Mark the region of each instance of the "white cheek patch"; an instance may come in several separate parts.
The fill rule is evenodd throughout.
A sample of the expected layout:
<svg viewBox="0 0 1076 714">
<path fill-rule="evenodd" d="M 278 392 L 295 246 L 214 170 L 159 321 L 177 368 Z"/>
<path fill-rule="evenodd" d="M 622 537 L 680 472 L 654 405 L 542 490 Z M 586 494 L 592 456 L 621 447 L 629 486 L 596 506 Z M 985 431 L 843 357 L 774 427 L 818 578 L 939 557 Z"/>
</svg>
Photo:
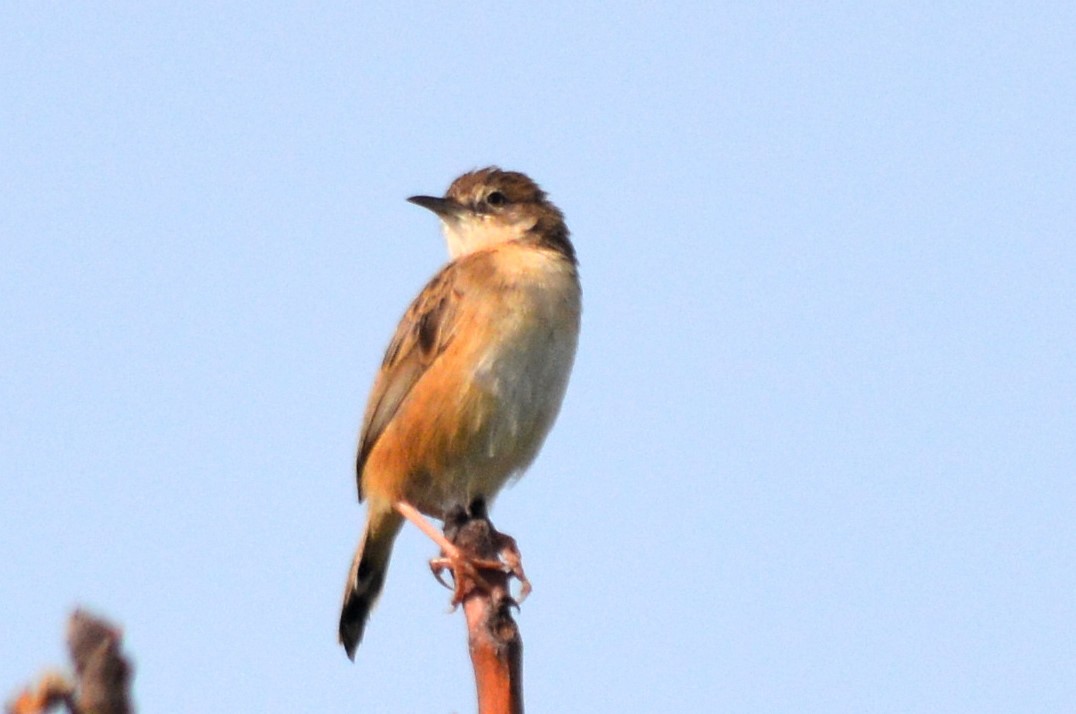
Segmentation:
<svg viewBox="0 0 1076 714">
<path fill-rule="evenodd" d="M 506 223 L 491 216 L 479 215 L 448 221 L 442 221 L 442 230 L 447 243 L 450 256 L 452 260 L 492 245 L 521 238 L 527 230 L 532 229 L 537 219 L 529 218 L 513 223 Z"/>
</svg>

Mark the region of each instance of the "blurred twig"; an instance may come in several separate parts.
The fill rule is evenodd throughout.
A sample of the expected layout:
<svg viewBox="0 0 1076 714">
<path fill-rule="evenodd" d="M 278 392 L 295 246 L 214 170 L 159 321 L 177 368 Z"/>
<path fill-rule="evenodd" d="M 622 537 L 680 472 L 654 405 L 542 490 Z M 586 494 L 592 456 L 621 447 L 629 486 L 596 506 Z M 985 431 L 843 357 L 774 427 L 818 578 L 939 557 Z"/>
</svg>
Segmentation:
<svg viewBox="0 0 1076 714">
<path fill-rule="evenodd" d="M 62 706 L 72 714 L 127 714 L 131 712 L 129 689 L 131 665 L 120 653 L 122 632 L 112 624 L 77 608 L 69 619 L 67 631 L 68 648 L 75 670 L 75 681 L 60 673 L 51 670 L 42 675 L 36 686 L 28 686 L 7 705 L 8 714 L 39 714 Z"/>
</svg>

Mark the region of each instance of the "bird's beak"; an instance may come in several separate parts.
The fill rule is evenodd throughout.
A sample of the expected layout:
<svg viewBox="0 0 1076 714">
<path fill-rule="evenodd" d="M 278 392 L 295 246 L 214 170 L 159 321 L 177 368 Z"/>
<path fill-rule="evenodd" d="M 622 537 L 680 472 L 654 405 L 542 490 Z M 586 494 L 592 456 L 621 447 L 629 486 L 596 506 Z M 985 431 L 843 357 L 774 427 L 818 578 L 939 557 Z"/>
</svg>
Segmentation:
<svg viewBox="0 0 1076 714">
<path fill-rule="evenodd" d="M 443 220 L 447 220 L 457 218 L 463 211 L 463 207 L 455 201 L 444 198 L 418 195 L 407 198 L 409 202 L 427 209 L 433 212 Z"/>
</svg>

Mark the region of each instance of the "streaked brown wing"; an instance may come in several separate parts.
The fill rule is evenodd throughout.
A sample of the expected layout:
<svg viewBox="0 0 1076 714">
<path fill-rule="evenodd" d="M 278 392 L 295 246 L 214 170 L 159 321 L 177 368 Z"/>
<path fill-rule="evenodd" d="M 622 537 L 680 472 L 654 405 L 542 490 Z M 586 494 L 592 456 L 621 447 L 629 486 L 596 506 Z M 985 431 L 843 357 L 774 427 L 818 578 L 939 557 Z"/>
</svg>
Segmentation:
<svg viewBox="0 0 1076 714">
<path fill-rule="evenodd" d="M 426 286 L 411 304 L 398 326 L 395 334 L 387 349 L 381 368 L 370 395 L 361 433 L 356 465 L 359 499 L 363 500 L 362 477 L 365 463 L 373 447 L 414 385 L 452 340 L 457 322 L 458 304 L 462 294 L 460 262 L 454 262 L 442 269 Z"/>
</svg>

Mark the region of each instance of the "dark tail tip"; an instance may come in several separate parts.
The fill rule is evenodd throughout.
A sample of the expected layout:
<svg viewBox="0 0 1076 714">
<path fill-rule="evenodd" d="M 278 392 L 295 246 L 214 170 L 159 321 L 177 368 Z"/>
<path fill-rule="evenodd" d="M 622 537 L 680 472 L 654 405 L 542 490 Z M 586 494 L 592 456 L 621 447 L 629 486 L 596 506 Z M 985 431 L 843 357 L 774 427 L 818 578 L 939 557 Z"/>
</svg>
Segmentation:
<svg viewBox="0 0 1076 714">
<path fill-rule="evenodd" d="M 384 567 L 378 567 L 373 558 L 364 553 L 360 559 L 355 571 L 353 585 L 346 590 L 341 612 L 339 627 L 339 640 L 350 659 L 354 660 L 354 654 L 362 638 L 369 615 L 384 586 L 385 572 Z"/>
<path fill-rule="evenodd" d="M 353 560 L 344 594 L 339 624 L 339 640 L 350 659 L 354 660 L 355 652 L 362 639 L 368 617 L 382 590 L 384 583 L 394 540 L 403 520 L 392 510 L 384 512 L 371 511 L 360 545 Z"/>
<path fill-rule="evenodd" d="M 352 592 L 350 597 L 346 599 L 343 605 L 339 625 L 339 641 L 343 646 L 349 659 L 354 661 L 356 650 L 362 639 L 371 604 L 368 598 L 361 593 Z"/>
</svg>

